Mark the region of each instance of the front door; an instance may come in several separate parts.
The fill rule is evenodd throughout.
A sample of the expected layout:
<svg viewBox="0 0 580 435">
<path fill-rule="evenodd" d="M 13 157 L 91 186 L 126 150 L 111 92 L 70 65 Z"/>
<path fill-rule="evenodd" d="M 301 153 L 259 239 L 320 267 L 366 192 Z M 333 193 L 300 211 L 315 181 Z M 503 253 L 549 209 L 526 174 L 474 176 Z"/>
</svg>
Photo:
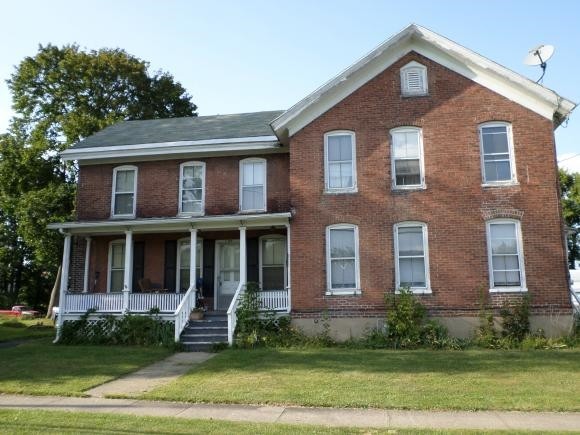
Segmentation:
<svg viewBox="0 0 580 435">
<path fill-rule="evenodd" d="M 227 310 L 235 293 L 239 283 L 240 275 L 239 259 L 240 253 L 239 240 L 224 240 L 220 241 L 216 241 L 216 287 L 215 310 Z"/>
</svg>

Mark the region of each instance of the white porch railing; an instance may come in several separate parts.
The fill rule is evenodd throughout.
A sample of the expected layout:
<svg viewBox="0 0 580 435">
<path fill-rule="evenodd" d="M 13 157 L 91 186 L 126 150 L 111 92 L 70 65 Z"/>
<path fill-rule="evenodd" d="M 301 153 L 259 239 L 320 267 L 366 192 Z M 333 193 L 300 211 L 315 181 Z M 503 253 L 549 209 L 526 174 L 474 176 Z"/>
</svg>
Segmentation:
<svg viewBox="0 0 580 435">
<path fill-rule="evenodd" d="M 273 290 L 259 291 L 258 293 L 259 307 L 261 311 L 289 311 L 289 288 L 285 288 L 284 290 Z"/>
<path fill-rule="evenodd" d="M 196 301 L 197 291 L 194 284 L 192 285 L 185 294 L 179 305 L 176 309 L 174 313 L 175 341 L 178 342 L 180 338 L 181 333 L 186 326 L 188 322 L 190 313 L 194 309 L 196 305 Z"/>
<path fill-rule="evenodd" d="M 123 292 L 119 293 L 69 293 L 65 295 L 64 313 L 83 313 L 90 309 L 95 309 L 100 313 L 119 313 L 127 311 L 137 313 L 148 312 L 153 308 L 157 308 L 162 312 L 174 312 L 179 305 L 184 296 L 183 294 L 169 293 L 136 293 Z"/>
<path fill-rule="evenodd" d="M 234 295 L 227 311 L 228 325 L 228 341 L 229 345 L 233 345 L 234 335 L 235 330 L 237 323 L 237 316 L 236 312 L 239 304 L 239 300 L 243 290 L 242 290 L 244 286 L 242 282 L 240 282 Z"/>
</svg>

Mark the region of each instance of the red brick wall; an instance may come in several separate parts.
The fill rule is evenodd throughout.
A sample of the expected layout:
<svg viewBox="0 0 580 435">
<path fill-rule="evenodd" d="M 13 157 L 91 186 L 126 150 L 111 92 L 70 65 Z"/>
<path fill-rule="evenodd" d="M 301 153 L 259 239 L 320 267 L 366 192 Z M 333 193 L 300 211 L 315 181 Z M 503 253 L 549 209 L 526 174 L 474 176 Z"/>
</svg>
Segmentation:
<svg viewBox="0 0 580 435">
<path fill-rule="evenodd" d="M 485 219 L 503 216 L 521 217 L 527 284 L 534 305 L 564 309 L 570 305 L 566 281 L 566 267 L 558 197 L 553 128 L 549 120 L 415 53 L 410 53 L 293 136 L 290 145 L 290 182 L 292 206 L 296 207 L 291 236 L 293 309 L 299 317 L 325 308 L 339 315 L 352 315 L 384 309 L 383 296 L 394 289 L 393 224 L 409 220 L 426 222 L 428 227 L 432 295 L 420 296 L 434 313 L 467 314 L 477 311 L 480 287 L 489 288 Z M 359 225 L 362 296 L 326 296 L 325 226 L 338 223 L 349 223 Z M 494 120 L 511 122 L 513 130 L 518 186 L 497 188 L 482 188 L 478 124 Z M 422 127 L 424 144 L 426 191 L 393 192 L 391 188 L 390 129 L 400 126 Z M 358 193 L 333 195 L 324 194 L 323 134 L 333 130 L 351 130 L 356 132 Z M 414 58 L 428 67 L 429 97 L 401 98 L 399 68 Z M 494 301 L 504 296 L 492 296 Z"/>
<path fill-rule="evenodd" d="M 194 159 L 130 163 L 138 167 L 137 207 L 136 214 L 138 218 L 151 217 L 169 217 L 176 216 L 178 212 L 179 180 L 179 170 L 180 164 Z M 232 214 L 239 211 L 239 161 L 245 157 L 215 157 L 194 160 L 206 162 L 206 202 L 205 207 L 206 215 Z M 116 164 L 84 165 L 80 168 L 77 202 L 77 215 L 79 220 L 92 220 L 109 219 L 111 211 L 112 175 Z M 288 154 L 272 154 L 259 156 L 267 160 L 267 180 L 268 212 L 285 212 L 289 210 L 289 161 Z"/>
</svg>

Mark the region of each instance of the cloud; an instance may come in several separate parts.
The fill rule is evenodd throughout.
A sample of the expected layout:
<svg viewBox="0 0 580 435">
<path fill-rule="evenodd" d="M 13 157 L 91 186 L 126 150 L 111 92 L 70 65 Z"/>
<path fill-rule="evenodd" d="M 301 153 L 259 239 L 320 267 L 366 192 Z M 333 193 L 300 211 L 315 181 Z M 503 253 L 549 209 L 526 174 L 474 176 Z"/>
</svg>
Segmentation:
<svg viewBox="0 0 580 435">
<path fill-rule="evenodd" d="M 580 173 L 580 153 L 566 153 L 564 154 L 558 155 L 558 166 L 570 172 L 576 172 Z"/>
</svg>

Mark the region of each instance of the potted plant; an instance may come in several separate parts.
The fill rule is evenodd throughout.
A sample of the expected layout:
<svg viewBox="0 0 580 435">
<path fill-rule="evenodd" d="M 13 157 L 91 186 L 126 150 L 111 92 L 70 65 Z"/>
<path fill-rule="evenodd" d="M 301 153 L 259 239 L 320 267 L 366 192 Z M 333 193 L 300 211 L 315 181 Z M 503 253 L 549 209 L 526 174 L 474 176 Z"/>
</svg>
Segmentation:
<svg viewBox="0 0 580 435">
<path fill-rule="evenodd" d="M 191 312 L 189 318 L 191 320 L 202 320 L 204 316 L 204 311 L 202 307 L 195 307 Z"/>
</svg>

